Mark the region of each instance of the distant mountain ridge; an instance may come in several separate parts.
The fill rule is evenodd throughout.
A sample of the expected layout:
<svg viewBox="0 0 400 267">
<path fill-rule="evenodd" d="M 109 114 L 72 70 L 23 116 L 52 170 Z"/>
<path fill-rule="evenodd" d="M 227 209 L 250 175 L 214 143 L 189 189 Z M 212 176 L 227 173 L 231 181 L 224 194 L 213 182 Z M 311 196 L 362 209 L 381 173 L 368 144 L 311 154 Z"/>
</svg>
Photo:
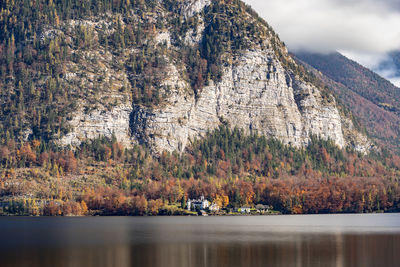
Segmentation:
<svg viewBox="0 0 400 267">
<path fill-rule="evenodd" d="M 400 147 L 400 143 L 399 139 L 400 133 L 400 89 L 374 72 L 347 58 L 339 53 L 324 54 L 302 53 L 296 53 L 297 60 L 304 65 L 327 84 L 339 98 L 352 112 L 355 116 L 366 128 L 369 134 L 387 147 L 399 151 Z"/>
</svg>

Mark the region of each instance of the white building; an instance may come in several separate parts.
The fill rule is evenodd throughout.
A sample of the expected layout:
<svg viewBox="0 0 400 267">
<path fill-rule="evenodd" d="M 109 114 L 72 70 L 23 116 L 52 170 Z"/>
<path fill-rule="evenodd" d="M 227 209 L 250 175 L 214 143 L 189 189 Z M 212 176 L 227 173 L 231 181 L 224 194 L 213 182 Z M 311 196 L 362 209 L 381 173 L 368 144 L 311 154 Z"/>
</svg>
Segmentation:
<svg viewBox="0 0 400 267">
<path fill-rule="evenodd" d="M 250 213 L 251 212 L 251 208 L 248 206 L 244 206 L 240 208 L 240 212 L 244 214 L 245 213 Z"/>
<path fill-rule="evenodd" d="M 205 199 L 203 195 L 202 195 L 200 199 L 189 199 L 187 202 L 187 208 L 190 212 L 192 209 L 195 210 L 198 208 L 201 210 L 203 210 L 209 207 L 210 206 L 210 202 L 206 199 Z"/>
</svg>

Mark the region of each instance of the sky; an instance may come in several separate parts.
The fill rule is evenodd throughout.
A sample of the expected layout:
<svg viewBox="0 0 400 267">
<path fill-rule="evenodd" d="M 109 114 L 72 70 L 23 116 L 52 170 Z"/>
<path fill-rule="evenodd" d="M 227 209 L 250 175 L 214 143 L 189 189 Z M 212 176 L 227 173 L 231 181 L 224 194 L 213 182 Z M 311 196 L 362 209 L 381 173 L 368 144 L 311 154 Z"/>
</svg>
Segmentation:
<svg viewBox="0 0 400 267">
<path fill-rule="evenodd" d="M 243 0 L 254 8 L 275 30 L 292 52 L 301 51 L 327 53 L 337 51 L 369 68 L 374 70 L 400 87 L 400 77 L 396 77 L 395 72 L 391 67 L 390 60 L 387 53 L 394 50 L 400 50 L 400 0 Z M 385 69 L 380 68 L 384 65 Z"/>
</svg>

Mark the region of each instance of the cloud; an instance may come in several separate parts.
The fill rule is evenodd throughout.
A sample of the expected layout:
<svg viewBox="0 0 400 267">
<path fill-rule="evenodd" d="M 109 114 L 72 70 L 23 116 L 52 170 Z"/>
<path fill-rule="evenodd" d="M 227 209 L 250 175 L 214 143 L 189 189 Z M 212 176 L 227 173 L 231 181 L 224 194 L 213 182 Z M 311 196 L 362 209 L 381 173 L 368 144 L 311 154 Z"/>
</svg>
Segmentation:
<svg viewBox="0 0 400 267">
<path fill-rule="evenodd" d="M 391 81 L 394 85 L 395 85 L 400 88 L 400 77 L 395 77 L 389 80 Z"/>
<path fill-rule="evenodd" d="M 396 85 L 400 87 L 400 76 L 395 66 L 387 63 L 391 61 L 388 53 L 395 50 L 400 50 L 400 0 L 270 0 L 243 0 L 254 8 L 275 30 L 288 47 L 294 52 L 299 51 L 323 53 L 338 51 L 361 64 L 373 70 Z"/>
<path fill-rule="evenodd" d="M 374 71 L 380 75 L 380 76 L 385 78 L 395 85 L 396 86 L 400 88 L 400 77 L 398 73 L 398 69 L 397 69 L 393 66 L 386 66 L 383 68 L 374 69 Z"/>
<path fill-rule="evenodd" d="M 400 0 L 303 0 L 244 0 L 249 4 L 272 26 L 292 51 L 300 50 L 314 52 L 322 52 L 343 51 L 369 53 L 383 53 L 400 48 Z"/>
<path fill-rule="evenodd" d="M 370 68 L 375 70 L 378 69 L 382 68 L 382 63 L 387 62 L 391 60 L 389 55 L 385 53 L 371 53 L 348 51 L 339 51 L 340 53 L 349 58 L 354 60 L 357 59 L 356 62 L 364 66 L 368 66 Z"/>
</svg>

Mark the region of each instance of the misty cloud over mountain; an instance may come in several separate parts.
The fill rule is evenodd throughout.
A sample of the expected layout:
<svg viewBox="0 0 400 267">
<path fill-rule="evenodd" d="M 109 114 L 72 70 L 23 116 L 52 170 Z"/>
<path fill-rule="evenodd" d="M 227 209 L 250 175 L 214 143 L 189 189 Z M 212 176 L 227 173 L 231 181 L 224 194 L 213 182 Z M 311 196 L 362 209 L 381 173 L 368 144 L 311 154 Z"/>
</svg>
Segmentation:
<svg viewBox="0 0 400 267">
<path fill-rule="evenodd" d="M 386 77 L 391 80 L 394 84 L 400 87 L 400 52 L 391 52 L 393 53 L 389 53 L 385 59 L 385 60 L 381 61 L 379 65 L 377 66 L 376 71 L 382 75 L 382 76 Z"/>
<path fill-rule="evenodd" d="M 295 0 L 268 1 L 264 0 L 244 0 L 249 4 L 278 32 L 281 38 L 288 46 L 290 50 L 312 52 L 326 53 L 338 51 L 372 69 L 377 71 L 386 78 L 391 78 L 393 83 L 397 77 L 393 77 L 394 69 L 382 69 L 382 66 L 394 66 L 389 64 L 380 64 L 385 61 L 390 61 L 387 53 L 400 49 L 400 0 L 305 0 L 301 1 Z"/>
<path fill-rule="evenodd" d="M 400 5 L 399 1 L 389 0 L 383 1 L 361 0 L 305 0 L 301 1 L 295 0 L 269 1 L 261 0 L 247 0 L 245 1 L 258 11 L 276 30 L 291 50 L 304 50 L 314 52 L 330 52 L 340 50 L 345 50 L 361 52 L 386 52 L 400 48 Z"/>
</svg>

